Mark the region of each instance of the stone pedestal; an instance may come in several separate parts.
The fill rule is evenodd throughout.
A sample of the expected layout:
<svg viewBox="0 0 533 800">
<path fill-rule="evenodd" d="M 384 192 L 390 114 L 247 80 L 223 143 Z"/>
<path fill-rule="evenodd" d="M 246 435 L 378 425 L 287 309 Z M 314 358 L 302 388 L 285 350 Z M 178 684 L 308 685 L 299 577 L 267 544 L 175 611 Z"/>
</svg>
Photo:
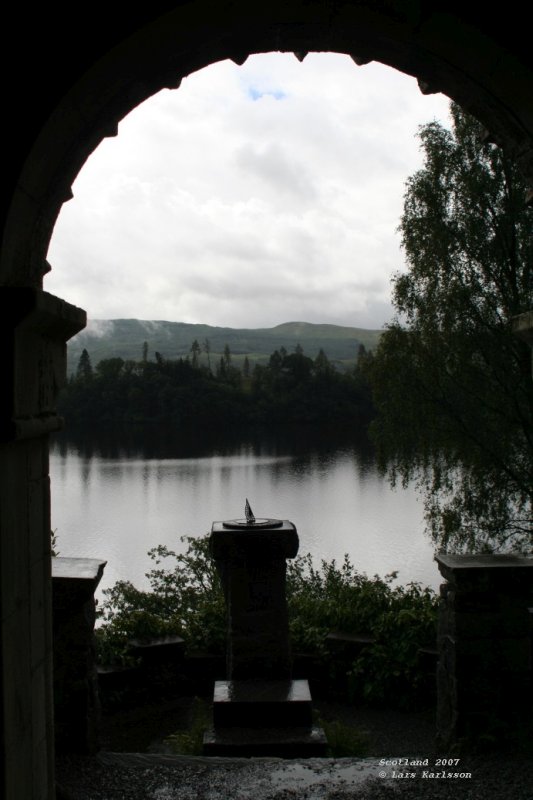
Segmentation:
<svg viewBox="0 0 533 800">
<path fill-rule="evenodd" d="M 287 558 L 295 557 L 298 550 L 298 538 L 295 526 L 289 521 L 275 521 L 273 527 L 233 527 L 217 522 L 212 525 L 211 550 L 221 577 L 226 601 L 228 628 L 227 657 L 227 680 L 215 682 L 213 706 L 214 728 L 204 735 L 204 754 L 216 756 L 250 756 L 307 757 L 325 755 L 327 743 L 323 730 L 312 726 L 311 697 L 307 680 L 291 680 L 292 668 L 285 584 Z"/>
<path fill-rule="evenodd" d="M 488 745 L 526 735 L 531 723 L 532 701 L 532 647 L 530 611 L 533 606 L 533 557 L 506 555 L 461 556 L 441 555 L 436 557 L 440 571 L 447 581 L 441 588 L 440 608 L 439 612 L 437 686 L 438 691 L 437 736 L 439 745 L 447 748 L 464 741 L 475 746 L 483 744 Z"/>
<path fill-rule="evenodd" d="M 235 680 L 260 679 L 271 680 L 285 680 L 291 677 L 291 659 L 287 608 L 285 588 L 286 559 L 296 557 L 299 545 L 296 527 L 290 521 L 283 521 L 281 527 L 253 530 L 247 528 L 239 530 L 225 528 L 224 523 L 216 522 L 212 525 L 211 550 L 221 577 L 226 601 L 228 629 L 227 652 L 227 678 Z"/>
<path fill-rule="evenodd" d="M 94 593 L 101 579 L 106 562 L 94 559 L 57 557 L 52 559 L 53 617 L 54 693 L 56 751 L 91 753 L 98 749 L 99 700 L 94 641 L 95 605 Z"/>
</svg>

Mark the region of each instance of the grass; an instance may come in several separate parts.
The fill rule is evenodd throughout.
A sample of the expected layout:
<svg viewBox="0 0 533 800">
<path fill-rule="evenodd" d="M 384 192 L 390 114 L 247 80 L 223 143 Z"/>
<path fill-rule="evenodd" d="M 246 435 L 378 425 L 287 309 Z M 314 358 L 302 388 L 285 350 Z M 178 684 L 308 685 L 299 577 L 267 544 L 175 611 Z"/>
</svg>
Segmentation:
<svg viewBox="0 0 533 800">
<path fill-rule="evenodd" d="M 369 744 L 368 737 L 361 731 L 338 720 L 325 720 L 318 718 L 317 722 L 323 729 L 327 739 L 328 745 L 327 756 L 331 758 L 356 757 L 364 757 L 368 754 Z"/>
<path fill-rule="evenodd" d="M 170 735 L 164 740 L 164 744 L 168 746 L 176 755 L 202 755 L 203 751 L 203 736 L 206 729 L 211 726 L 211 716 L 209 704 L 200 698 L 195 697 L 193 703 L 191 713 L 191 721 L 189 726 L 186 730 L 180 731 Z"/>
<path fill-rule="evenodd" d="M 348 725 L 336 719 L 326 720 L 315 714 L 316 724 L 322 727 L 326 735 L 328 746 L 327 756 L 331 758 L 354 757 L 365 757 L 368 753 L 368 739 L 366 735 L 356 728 Z M 203 737 L 205 730 L 211 726 L 211 716 L 210 705 L 206 701 L 196 697 L 193 702 L 190 726 L 186 729 L 170 735 L 163 741 L 175 755 L 201 756 L 203 752 Z"/>
</svg>

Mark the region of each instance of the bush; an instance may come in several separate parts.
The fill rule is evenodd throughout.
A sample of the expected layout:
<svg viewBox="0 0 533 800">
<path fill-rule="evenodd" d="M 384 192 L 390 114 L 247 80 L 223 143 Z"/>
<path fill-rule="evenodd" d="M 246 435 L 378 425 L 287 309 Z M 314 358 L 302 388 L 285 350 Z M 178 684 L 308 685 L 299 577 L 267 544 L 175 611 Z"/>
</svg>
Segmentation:
<svg viewBox="0 0 533 800">
<path fill-rule="evenodd" d="M 154 637 L 174 634 L 184 636 L 188 650 L 199 648 L 215 653 L 223 653 L 225 646 L 226 628 L 224 602 L 219 578 L 208 550 L 208 538 L 181 537 L 188 545 L 186 554 L 178 554 L 162 545 L 150 550 L 148 554 L 156 565 L 147 575 L 151 588 L 150 592 L 138 590 L 129 581 L 119 581 L 111 588 L 104 591 L 105 600 L 99 612 L 102 623 L 96 632 L 98 657 L 104 663 L 118 663 L 127 661 L 127 644 L 132 639 L 148 639 Z M 174 566 L 163 568 L 161 562 L 174 559 Z"/>
<path fill-rule="evenodd" d="M 341 666 L 344 684 L 352 699 L 358 698 L 405 707 L 413 703 L 424 678 L 418 667 L 418 648 L 435 645 L 436 599 L 432 591 L 415 583 L 392 587 L 396 574 L 370 578 L 356 570 L 346 555 L 340 567 L 335 561 L 321 563 L 320 569 L 314 566 L 310 554 L 287 562 L 287 594 L 293 650 L 314 655 L 330 666 L 331 683 L 339 683 L 339 665 L 332 663 L 325 646 L 326 635 L 333 629 L 372 637 L 374 641 L 364 648 L 358 658 Z M 170 634 L 183 635 L 189 650 L 199 648 L 215 654 L 224 654 L 226 634 L 225 609 L 220 579 L 209 553 L 209 537 L 182 537 L 188 546 L 185 554 L 177 554 L 162 545 L 148 552 L 156 567 L 147 574 L 152 591 L 140 591 L 129 582 L 121 581 L 105 592 L 106 599 L 100 612 L 102 624 L 96 632 L 101 661 L 120 661 L 125 659 L 127 642 L 133 638 L 147 638 Z M 171 568 L 161 566 L 168 558 L 176 561 Z"/>
<path fill-rule="evenodd" d="M 401 707 L 414 705 L 425 678 L 418 666 L 418 652 L 421 647 L 435 646 L 437 602 L 434 592 L 415 583 L 393 587 L 397 572 L 381 578 L 377 575 L 372 578 L 356 571 L 346 555 L 340 567 L 335 561 L 322 561 L 320 569 L 314 568 L 311 557 L 307 555 L 288 563 L 287 590 L 293 648 L 325 656 L 324 639 L 329 631 L 338 630 L 373 638 L 353 663 L 346 664 L 347 690 L 351 699 L 363 699 L 373 703 L 385 703 Z M 330 663 L 331 682 L 339 682 L 338 665 Z"/>
</svg>

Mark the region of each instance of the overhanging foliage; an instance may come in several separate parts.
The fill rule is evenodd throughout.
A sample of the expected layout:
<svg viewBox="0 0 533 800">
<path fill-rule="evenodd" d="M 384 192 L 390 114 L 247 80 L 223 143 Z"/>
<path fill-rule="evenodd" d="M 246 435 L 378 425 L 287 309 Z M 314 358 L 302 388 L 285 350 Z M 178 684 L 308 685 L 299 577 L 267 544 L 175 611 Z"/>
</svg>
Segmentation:
<svg viewBox="0 0 533 800">
<path fill-rule="evenodd" d="M 452 106 L 453 128 L 450 132 L 434 121 L 420 131 L 425 166 L 408 180 L 400 229 L 408 270 L 394 278 L 393 300 L 398 315 L 381 339 L 375 358 L 368 364 L 378 416 L 372 427 L 383 470 L 387 470 L 393 482 L 417 477 L 425 492 L 427 524 L 436 544 L 443 549 L 461 551 L 508 549 L 529 550 L 533 545 L 531 499 L 533 483 L 533 397 L 530 348 L 514 336 L 510 327 L 513 317 L 532 308 L 533 209 L 526 204 L 526 187 L 516 165 L 497 147 L 485 141 L 482 127 L 457 107 Z"/>
</svg>

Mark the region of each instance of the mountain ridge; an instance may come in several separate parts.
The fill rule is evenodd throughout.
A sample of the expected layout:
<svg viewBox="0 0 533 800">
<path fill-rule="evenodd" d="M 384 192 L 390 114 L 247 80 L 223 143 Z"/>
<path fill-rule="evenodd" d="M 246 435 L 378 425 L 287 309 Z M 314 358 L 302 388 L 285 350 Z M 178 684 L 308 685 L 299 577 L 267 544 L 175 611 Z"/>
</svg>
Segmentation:
<svg viewBox="0 0 533 800">
<path fill-rule="evenodd" d="M 187 357 L 195 338 L 204 350 L 205 339 L 210 341 L 210 359 L 214 360 L 222 354 L 227 343 L 237 366 L 247 355 L 251 364 L 265 363 L 273 351 L 283 346 L 290 351 L 299 344 L 307 355 L 314 358 L 322 348 L 329 359 L 346 368 L 356 361 L 359 346 L 363 345 L 368 350 L 376 348 L 382 331 L 324 323 L 311 323 L 303 321 L 290 321 L 268 328 L 234 328 L 197 323 L 176 322 L 164 320 L 142 320 L 135 318 L 121 318 L 111 320 L 93 319 L 88 322 L 88 326 L 68 342 L 67 370 L 69 374 L 75 371 L 82 350 L 87 348 L 93 365 L 106 358 L 119 357 L 124 359 L 141 360 L 144 342 L 148 343 L 148 359 L 154 359 L 156 351 L 166 358 Z"/>
</svg>

